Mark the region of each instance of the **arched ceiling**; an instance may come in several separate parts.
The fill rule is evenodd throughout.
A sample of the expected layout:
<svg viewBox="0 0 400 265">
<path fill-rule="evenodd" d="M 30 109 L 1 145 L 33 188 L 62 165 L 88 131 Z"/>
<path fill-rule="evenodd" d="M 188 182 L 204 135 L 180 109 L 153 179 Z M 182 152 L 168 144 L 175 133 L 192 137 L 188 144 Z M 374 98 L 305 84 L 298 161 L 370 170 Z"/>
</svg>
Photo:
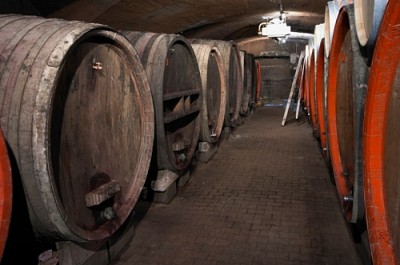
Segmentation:
<svg viewBox="0 0 400 265">
<path fill-rule="evenodd" d="M 315 24 L 323 23 L 326 1 L 316 0 L 149 0 L 145 1 L 135 0 L 23 0 L 19 1 L 11 0 L 1 0 L 0 7 L 1 13 L 10 12 L 28 14 L 36 14 L 48 17 L 55 17 L 73 20 L 102 23 L 118 29 L 172 33 L 180 33 L 188 37 L 218 39 L 231 39 L 235 40 L 247 37 L 257 37 L 258 24 L 268 18 L 279 16 L 279 6 L 281 1 L 287 17 L 287 24 L 292 27 L 292 31 L 313 33 Z"/>
</svg>

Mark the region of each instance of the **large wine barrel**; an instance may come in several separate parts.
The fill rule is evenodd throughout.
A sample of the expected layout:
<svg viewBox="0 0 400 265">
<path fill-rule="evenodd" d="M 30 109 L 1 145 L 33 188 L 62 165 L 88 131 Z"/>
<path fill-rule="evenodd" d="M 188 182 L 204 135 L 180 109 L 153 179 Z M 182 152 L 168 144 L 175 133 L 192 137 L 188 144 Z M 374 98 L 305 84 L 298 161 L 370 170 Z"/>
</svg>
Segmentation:
<svg viewBox="0 0 400 265">
<path fill-rule="evenodd" d="M 366 46 L 372 49 L 375 43 L 380 26 L 385 9 L 387 4 L 387 0 L 354 0 L 355 16 L 355 24 L 358 38 L 359 42 L 362 46 Z"/>
<path fill-rule="evenodd" d="M 259 101 L 261 93 L 262 73 L 261 75 L 261 65 L 259 61 L 260 60 L 256 60 L 256 105 L 258 101 Z"/>
<path fill-rule="evenodd" d="M 202 84 L 202 102 L 201 119 L 200 140 L 212 144 L 216 144 L 220 137 L 224 122 L 226 103 L 226 97 L 227 89 L 225 77 L 225 70 L 222 56 L 218 48 L 210 43 L 206 43 L 204 44 L 192 44 L 192 47 L 195 53 L 199 67 Z"/>
<path fill-rule="evenodd" d="M 308 79 L 309 107 L 309 111 L 310 119 L 313 130 L 314 135 L 318 137 L 319 135 L 318 131 L 317 116 L 316 100 L 315 81 L 315 51 L 316 50 L 312 49 L 309 59 L 308 64 L 309 65 L 308 72 L 308 76 L 307 81 Z"/>
<path fill-rule="evenodd" d="M 225 74 L 228 86 L 228 91 L 227 108 L 225 114 L 225 126 L 230 127 L 235 127 L 237 124 L 239 118 L 240 108 L 242 100 L 242 90 L 243 86 L 241 76 L 240 58 L 239 51 L 237 46 L 234 42 L 218 41 L 217 40 L 216 45 L 220 50 L 224 60 L 226 74 Z"/>
<path fill-rule="evenodd" d="M 335 25 L 339 10 L 339 8 L 336 2 L 334 1 L 328 1 L 325 8 L 324 26 L 325 50 L 325 56 L 328 57 L 330 52 L 331 44 Z"/>
<path fill-rule="evenodd" d="M 0 262 L 1 262 L 3 255 L 4 250 L 7 240 L 10 223 L 11 219 L 12 201 L 12 193 L 13 195 L 12 186 L 12 181 L 11 168 L 6 145 L 1 130 L 0 131 Z"/>
<path fill-rule="evenodd" d="M 323 22 L 322 24 L 315 25 L 314 32 L 314 46 L 315 56 L 315 60 L 317 60 L 317 53 L 318 55 L 321 40 L 324 38 L 325 30 L 325 26 Z"/>
<path fill-rule="evenodd" d="M 325 47 L 324 43 L 325 39 L 323 38 L 320 42 L 316 62 L 316 79 L 315 83 L 316 91 L 316 98 L 317 120 L 320 141 L 322 152 L 323 157 L 327 160 L 327 135 L 325 119 L 326 108 L 325 97 L 325 59 L 326 59 L 324 55 L 325 53 L 324 49 Z"/>
<path fill-rule="evenodd" d="M 248 115 L 253 100 L 252 99 L 253 91 L 252 93 L 253 85 L 253 55 L 246 52 L 244 55 L 243 74 L 244 78 L 243 79 L 243 91 L 241 109 L 240 113 L 244 116 Z"/>
<path fill-rule="evenodd" d="M 400 145 L 399 141 L 400 129 L 398 118 L 400 114 L 399 96 L 400 92 L 400 40 L 399 35 L 400 15 L 400 0 L 389 0 L 378 36 L 373 57 L 366 101 L 364 123 L 364 156 L 365 166 L 364 170 L 365 178 L 365 185 L 364 189 L 366 210 L 366 216 L 369 240 L 374 265 L 400 264 L 400 191 L 400 164 L 398 160 L 400 153 Z"/>
<path fill-rule="evenodd" d="M 184 37 L 173 34 L 163 34 L 147 32 L 140 32 L 124 31 L 123 33 L 134 46 L 140 57 L 147 74 L 153 98 L 154 104 L 156 124 L 157 162 L 159 170 L 166 169 L 180 174 L 188 168 L 192 159 L 198 142 L 200 130 L 201 92 L 201 78 L 195 54 L 190 44 Z"/>
<path fill-rule="evenodd" d="M 153 108 L 150 90 L 143 67 L 137 54 L 127 40 L 116 32 L 101 25 L 17 15 L 0 17 L 0 54 L 2 59 L 0 65 L 0 76 L 1 128 L 17 162 L 22 179 L 32 224 L 38 235 L 57 240 L 89 241 L 105 239 L 115 232 L 123 223 L 131 212 L 143 186 L 150 163 L 154 131 Z"/>
<path fill-rule="evenodd" d="M 251 84 L 252 82 L 251 89 L 251 97 L 250 102 L 251 110 L 249 111 L 253 112 L 257 102 L 257 80 L 258 76 L 256 62 L 255 58 L 253 54 L 249 54 L 249 61 L 251 61 L 251 71 L 252 77 Z"/>
<path fill-rule="evenodd" d="M 335 27 L 329 59 L 329 71 L 327 107 L 328 121 L 328 136 L 330 155 L 333 172 L 340 201 L 344 214 L 349 221 L 357 222 L 363 219 L 364 215 L 362 165 L 362 130 L 364 107 L 364 100 L 368 75 L 368 68 L 366 64 L 366 59 L 362 57 L 358 43 L 354 23 L 354 9 L 353 5 L 347 5 L 341 9 Z"/>
</svg>

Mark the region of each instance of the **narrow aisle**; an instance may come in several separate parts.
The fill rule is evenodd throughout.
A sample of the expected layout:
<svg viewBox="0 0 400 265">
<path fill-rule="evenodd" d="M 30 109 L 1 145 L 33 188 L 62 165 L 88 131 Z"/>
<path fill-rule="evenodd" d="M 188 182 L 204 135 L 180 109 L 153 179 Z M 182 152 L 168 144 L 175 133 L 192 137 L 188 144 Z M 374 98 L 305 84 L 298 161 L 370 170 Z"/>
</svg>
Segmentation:
<svg viewBox="0 0 400 265">
<path fill-rule="evenodd" d="M 137 226 L 134 237 L 114 265 L 143 264 L 268 264 L 274 265 L 285 264 L 329 264 L 352 265 L 361 264 L 341 214 L 334 187 L 330 181 L 328 172 L 309 124 L 304 116 L 302 121 L 297 122 L 292 119 L 293 113 L 289 113 L 289 121 L 285 127 L 280 126 L 283 113 L 283 108 L 261 108 L 249 117 L 242 126 L 237 129 L 228 141 L 223 142 L 213 159 L 206 164 L 197 163 L 188 184 L 169 205 L 151 204 Z M 138 216 L 147 203 L 140 203 L 137 210 Z"/>
</svg>

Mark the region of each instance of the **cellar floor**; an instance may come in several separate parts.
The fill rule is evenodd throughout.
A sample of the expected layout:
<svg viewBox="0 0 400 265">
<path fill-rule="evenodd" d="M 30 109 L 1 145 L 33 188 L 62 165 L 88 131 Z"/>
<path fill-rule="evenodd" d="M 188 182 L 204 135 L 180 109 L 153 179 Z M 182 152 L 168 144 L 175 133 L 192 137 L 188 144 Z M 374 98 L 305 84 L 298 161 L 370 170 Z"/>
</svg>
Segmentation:
<svg viewBox="0 0 400 265">
<path fill-rule="evenodd" d="M 223 141 L 214 157 L 207 163 L 195 163 L 188 183 L 168 205 L 141 201 L 136 208 L 136 221 L 135 234 L 131 241 L 111 263 L 115 265 L 151 264 L 270 264 L 274 265 L 285 264 L 330 264 L 351 265 L 362 264 L 359 248 L 352 240 L 352 235 L 342 216 L 334 186 L 331 182 L 329 172 L 320 152 L 319 146 L 304 113 L 297 122 L 294 118 L 294 112 L 290 112 L 286 127 L 279 126 L 283 115 L 283 107 L 268 108 L 264 107 L 259 109 L 247 118 L 241 126 L 234 131 L 229 140 Z"/>
</svg>

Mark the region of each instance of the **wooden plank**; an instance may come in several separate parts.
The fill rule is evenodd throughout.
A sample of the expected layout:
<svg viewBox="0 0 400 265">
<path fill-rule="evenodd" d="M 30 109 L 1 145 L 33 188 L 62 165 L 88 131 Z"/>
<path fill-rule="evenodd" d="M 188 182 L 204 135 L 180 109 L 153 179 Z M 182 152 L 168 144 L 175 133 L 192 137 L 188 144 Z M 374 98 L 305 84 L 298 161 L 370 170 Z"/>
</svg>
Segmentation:
<svg viewBox="0 0 400 265">
<path fill-rule="evenodd" d="M 117 193 L 121 191 L 121 187 L 117 181 L 113 180 L 100 186 L 94 190 L 86 194 L 85 197 L 86 206 L 89 207 L 99 205 L 112 197 L 114 197 Z"/>
</svg>

